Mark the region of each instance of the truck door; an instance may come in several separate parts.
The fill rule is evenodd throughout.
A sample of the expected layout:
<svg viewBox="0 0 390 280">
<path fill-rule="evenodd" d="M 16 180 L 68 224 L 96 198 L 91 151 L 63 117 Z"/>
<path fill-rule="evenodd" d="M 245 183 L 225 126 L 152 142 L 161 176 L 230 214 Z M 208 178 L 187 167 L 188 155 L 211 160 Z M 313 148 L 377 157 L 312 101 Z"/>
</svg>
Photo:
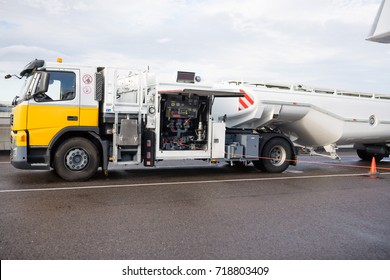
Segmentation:
<svg viewBox="0 0 390 280">
<path fill-rule="evenodd" d="M 64 128 L 69 127 L 79 126 L 79 120 L 80 116 L 78 87 L 79 81 L 79 71 L 75 70 L 76 71 L 48 71 L 49 75 L 49 86 L 47 92 L 34 95 L 29 101 L 27 123 L 27 127 L 29 138 L 29 145 L 31 148 L 38 147 L 47 147 L 55 135 Z"/>
</svg>

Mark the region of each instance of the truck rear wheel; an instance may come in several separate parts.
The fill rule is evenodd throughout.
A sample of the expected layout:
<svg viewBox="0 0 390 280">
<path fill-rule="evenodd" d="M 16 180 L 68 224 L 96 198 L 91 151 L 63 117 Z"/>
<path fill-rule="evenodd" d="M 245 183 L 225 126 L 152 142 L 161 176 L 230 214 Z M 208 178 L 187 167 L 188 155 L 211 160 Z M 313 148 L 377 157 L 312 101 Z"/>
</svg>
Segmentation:
<svg viewBox="0 0 390 280">
<path fill-rule="evenodd" d="M 262 157 L 259 161 L 253 162 L 255 167 L 263 171 L 274 173 L 280 173 L 284 171 L 289 167 L 292 154 L 291 145 L 284 139 L 279 137 L 272 139 L 266 143 L 263 149 L 262 153 Z"/>
<path fill-rule="evenodd" d="M 99 158 L 98 151 L 95 145 L 90 141 L 84 138 L 78 137 L 76 138 L 72 138 L 67 140 L 61 144 L 55 153 L 53 166 L 56 172 L 59 176 L 65 180 L 70 181 L 82 181 L 87 180 L 95 174 L 99 165 Z"/>
</svg>

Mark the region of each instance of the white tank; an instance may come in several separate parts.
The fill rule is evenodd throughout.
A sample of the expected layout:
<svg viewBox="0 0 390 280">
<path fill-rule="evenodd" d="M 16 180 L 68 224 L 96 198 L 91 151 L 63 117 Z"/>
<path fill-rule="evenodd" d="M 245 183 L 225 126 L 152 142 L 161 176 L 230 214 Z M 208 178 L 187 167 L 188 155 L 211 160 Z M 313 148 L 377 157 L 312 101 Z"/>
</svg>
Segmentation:
<svg viewBox="0 0 390 280">
<path fill-rule="evenodd" d="M 311 89 L 300 86 L 285 86 L 264 84 L 252 85 L 244 84 L 237 86 L 246 96 L 241 98 L 217 98 L 214 104 L 213 115 L 220 118 L 225 116 L 226 126 L 232 128 L 257 128 L 268 127 L 280 130 L 297 144 L 309 147 L 314 147 L 332 145 L 361 144 L 390 143 L 390 96 L 322 89 Z"/>
</svg>

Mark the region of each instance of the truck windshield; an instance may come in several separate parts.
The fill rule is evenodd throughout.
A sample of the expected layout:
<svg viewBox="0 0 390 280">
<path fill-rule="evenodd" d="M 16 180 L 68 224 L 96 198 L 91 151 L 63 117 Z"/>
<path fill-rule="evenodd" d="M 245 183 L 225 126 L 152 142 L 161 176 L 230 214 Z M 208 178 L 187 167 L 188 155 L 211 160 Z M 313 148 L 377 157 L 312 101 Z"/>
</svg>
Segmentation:
<svg viewBox="0 0 390 280">
<path fill-rule="evenodd" d="M 28 90 L 30 86 L 31 82 L 33 78 L 33 75 L 30 75 L 26 77 L 22 86 L 20 90 L 19 95 L 21 98 L 21 100 L 27 100 L 29 95 L 29 90 Z"/>
</svg>

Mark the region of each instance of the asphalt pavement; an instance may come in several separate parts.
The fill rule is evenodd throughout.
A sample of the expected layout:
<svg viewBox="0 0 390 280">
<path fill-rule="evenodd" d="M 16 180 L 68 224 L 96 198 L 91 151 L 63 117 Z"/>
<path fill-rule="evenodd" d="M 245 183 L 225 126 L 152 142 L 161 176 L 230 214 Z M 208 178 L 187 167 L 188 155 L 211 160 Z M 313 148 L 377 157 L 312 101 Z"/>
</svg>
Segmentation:
<svg viewBox="0 0 390 280">
<path fill-rule="evenodd" d="M 8 163 L 8 154 L 0 153 L 0 259 L 203 259 L 291 259 L 295 260 L 310 259 L 390 259 L 390 160 L 378 163 L 379 177 L 370 179 L 368 164 L 360 161 L 354 153 L 342 153 L 342 161 L 336 161 L 318 157 L 300 156 L 298 165 L 281 174 L 259 173 L 254 167 L 236 168 L 221 164 L 217 166 L 197 161 L 185 161 L 163 162 L 156 168 L 132 167 L 115 167 L 111 169 L 107 178 L 99 173 L 87 182 L 65 182 L 52 171 L 17 170 Z"/>
</svg>

